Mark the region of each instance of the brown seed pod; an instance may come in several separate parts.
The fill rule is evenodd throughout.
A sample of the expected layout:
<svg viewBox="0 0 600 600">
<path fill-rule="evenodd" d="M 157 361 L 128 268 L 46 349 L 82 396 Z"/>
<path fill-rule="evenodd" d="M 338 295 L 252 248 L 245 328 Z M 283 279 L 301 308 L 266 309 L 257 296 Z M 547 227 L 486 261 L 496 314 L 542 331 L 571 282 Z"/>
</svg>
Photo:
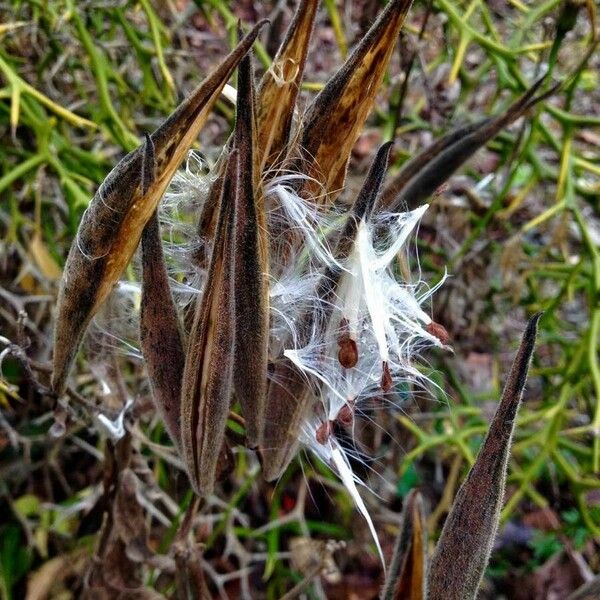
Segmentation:
<svg viewBox="0 0 600 600">
<path fill-rule="evenodd" d="M 250 32 L 221 64 L 174 112 L 150 137 L 153 145 L 155 170 L 150 184 L 144 192 L 142 178 L 144 155 L 143 146 L 126 155 L 106 177 L 84 214 L 66 262 L 59 292 L 55 325 L 52 388 L 58 395 L 64 391 L 67 376 L 88 324 L 112 290 L 131 258 L 140 240 L 144 227 L 154 212 L 167 186 L 198 134 L 231 74 L 251 46 L 265 22 L 261 22 Z"/>
<path fill-rule="evenodd" d="M 322 201 L 332 202 L 342 189 L 346 175 L 347 165 L 352 148 L 372 108 L 378 90 L 397 41 L 399 32 L 413 0 L 391 0 L 341 68 L 328 82 L 311 104 L 307 110 L 301 144 L 304 154 L 303 170 L 310 177 L 299 192 L 306 197 L 314 197 L 321 193 L 320 186 L 310 179 L 323 184 L 326 194 Z"/>
<path fill-rule="evenodd" d="M 554 93 L 558 89 L 557 85 L 536 97 L 535 94 L 545 80 L 545 76 L 534 83 L 530 89 L 504 112 L 496 116 L 457 129 L 445 135 L 407 163 L 387 186 L 382 194 L 381 203 L 382 208 L 392 211 L 403 210 L 405 206 L 412 210 L 418 206 L 430 196 L 465 162 L 480 148 L 507 126 L 523 115 L 538 103 Z"/>
<path fill-rule="evenodd" d="M 181 407 L 181 438 L 182 454 L 193 489 L 199 496 L 212 493 L 219 468 L 233 388 L 234 316 L 234 248 L 233 239 L 234 225 L 233 202 L 239 179 L 239 169 L 238 153 L 235 149 L 230 155 L 220 205 L 217 234 L 202 298 L 197 304 L 192 329 L 190 333 L 182 382 Z"/>
<path fill-rule="evenodd" d="M 268 228 L 257 160 L 258 152 L 256 141 L 255 110 L 253 75 L 250 54 L 241 61 L 238 73 L 238 87 L 236 121 L 234 144 L 240 165 L 239 184 L 235 190 L 234 207 L 234 250 L 235 342 L 233 380 L 236 398 L 240 403 L 246 423 L 247 446 L 254 448 L 259 445 L 264 419 L 264 407 L 267 390 L 267 372 L 269 329 L 268 249 Z"/>
<path fill-rule="evenodd" d="M 259 163 L 262 172 L 284 158 L 287 152 L 290 130 L 296 101 L 303 75 L 305 63 L 319 0 L 301 0 L 282 44 L 273 61 L 271 68 L 265 72 L 259 87 L 257 120 L 258 132 Z"/>
<path fill-rule="evenodd" d="M 540 313 L 535 315 L 529 322 L 509 374 L 502 396 L 486 437 L 474 464 L 457 494 L 452 508 L 446 520 L 428 571 L 428 596 L 431 600 L 475 598 L 489 559 L 498 525 L 502 506 L 512 437 L 517 413 L 521 400 L 534 347 Z"/>
</svg>

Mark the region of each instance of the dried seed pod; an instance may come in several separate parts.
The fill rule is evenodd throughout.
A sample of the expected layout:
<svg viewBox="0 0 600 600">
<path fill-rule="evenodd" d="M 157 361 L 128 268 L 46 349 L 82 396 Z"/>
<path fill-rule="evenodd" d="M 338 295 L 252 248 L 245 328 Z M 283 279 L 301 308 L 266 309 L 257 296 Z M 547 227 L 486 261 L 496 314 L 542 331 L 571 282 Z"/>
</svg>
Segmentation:
<svg viewBox="0 0 600 600">
<path fill-rule="evenodd" d="M 271 481 L 278 478 L 292 459 L 298 445 L 298 433 L 300 424 L 306 413 L 313 392 L 304 374 L 287 357 L 281 357 L 275 363 L 265 405 L 264 429 L 260 452 L 261 463 L 265 479 Z M 376 204 L 387 166 L 391 143 L 386 143 L 379 149 L 351 212 L 334 253 L 338 260 L 346 257 L 351 250 L 361 220 L 369 218 Z M 321 321 L 317 324 L 313 323 L 314 313 L 308 313 L 299 329 L 300 335 L 308 335 L 313 326 L 326 327 L 330 316 L 334 298 L 342 271 L 337 267 L 331 266 L 322 276 L 317 291 L 318 296 L 323 308 L 320 314 Z M 298 343 L 302 345 L 304 340 L 300 339 Z"/>
<path fill-rule="evenodd" d="M 237 151 L 241 172 L 233 201 L 235 214 L 234 241 L 235 281 L 234 287 L 235 303 L 235 343 L 233 379 L 236 397 L 239 401 L 245 418 L 247 443 L 251 447 L 258 446 L 263 423 L 265 398 L 267 390 L 267 372 L 269 328 L 268 249 L 268 230 L 257 159 L 253 73 L 250 54 L 241 61 L 238 73 L 237 115 L 234 137 L 234 146 Z"/>
<path fill-rule="evenodd" d="M 381 596 L 381 600 L 423 600 L 427 597 L 426 588 L 427 554 L 427 528 L 424 514 L 422 497 L 418 491 L 412 490 L 405 500 L 402 513 L 402 521 L 399 533 L 396 540 L 392 559 Z"/>
<path fill-rule="evenodd" d="M 343 65 L 316 97 L 307 110 L 301 144 L 304 153 L 302 166 L 305 173 L 323 185 L 327 195 L 327 201 L 331 202 L 340 192 L 344 183 L 348 161 L 353 146 L 371 110 L 406 15 L 411 5 L 411 0 L 391 0 L 367 33 Z M 308 179 L 300 193 L 308 198 L 320 194 L 320 186 Z"/>
<path fill-rule="evenodd" d="M 181 381 L 185 358 L 176 307 L 170 290 L 167 271 L 163 253 L 158 218 L 155 211 L 143 230 L 141 243 L 142 251 L 142 293 L 140 315 L 140 339 L 142 352 L 146 364 L 154 401 L 165 423 L 169 434 L 176 447 L 180 448 L 180 407 Z M 145 144 L 142 165 L 142 194 L 147 192 L 154 178 L 155 167 L 154 148 L 151 138 L 147 135 Z"/>
<path fill-rule="evenodd" d="M 382 194 L 381 206 L 387 210 L 394 211 L 416 208 L 430 196 L 465 162 L 480 148 L 507 126 L 513 122 L 542 100 L 553 94 L 557 90 L 556 86 L 536 97 L 534 95 L 544 81 L 543 76 L 520 98 L 516 101 L 502 114 L 458 129 L 437 140 L 434 144 L 408 162 L 388 185 Z"/>
<path fill-rule="evenodd" d="M 142 353 L 146 364 L 154 401 L 166 425 L 168 433 L 176 446 L 180 446 L 180 407 L 181 381 L 185 358 L 176 307 L 171 294 L 163 254 L 158 219 L 155 213 L 145 227 L 142 236 L 142 261 L 143 269 L 142 292 L 140 315 L 140 337 Z"/>
<path fill-rule="evenodd" d="M 259 87 L 257 112 L 259 159 L 261 173 L 286 156 L 294 109 L 304 71 L 305 63 L 319 0 L 301 0 L 281 46 L 277 53 L 269 70 L 264 74 Z"/>
<path fill-rule="evenodd" d="M 182 383 L 181 406 L 181 439 L 182 453 L 194 491 L 200 495 L 210 494 L 213 490 L 218 471 L 233 388 L 233 359 L 235 332 L 234 319 L 234 219 L 233 200 L 238 186 L 240 169 L 237 150 L 233 150 L 229 157 L 220 204 L 218 223 L 215 242 L 202 299 L 197 305 L 191 332 L 189 338 Z"/>
<path fill-rule="evenodd" d="M 503 499 L 511 443 L 517 412 L 520 404 L 530 362 L 533 353 L 540 312 L 529 321 L 506 383 L 502 397 L 476 461 L 456 496 L 454 504 L 446 520 L 432 559 L 428 575 L 429 599 L 434 600 L 461 600 L 475 598 L 488 562 L 498 525 Z"/>
<path fill-rule="evenodd" d="M 154 212 L 173 175 L 200 131 L 221 91 L 237 65 L 250 48 L 265 22 L 261 22 L 250 32 L 221 64 L 172 114 L 151 136 L 154 149 L 155 172 L 152 182 L 144 194 L 142 178 L 144 151 L 143 146 L 125 156 L 107 176 L 86 210 L 66 262 L 58 298 L 54 342 L 52 388 L 57 395 L 63 392 L 68 374 L 84 333 L 91 319 L 109 294 L 129 261 L 139 242 L 144 227 Z"/>
</svg>

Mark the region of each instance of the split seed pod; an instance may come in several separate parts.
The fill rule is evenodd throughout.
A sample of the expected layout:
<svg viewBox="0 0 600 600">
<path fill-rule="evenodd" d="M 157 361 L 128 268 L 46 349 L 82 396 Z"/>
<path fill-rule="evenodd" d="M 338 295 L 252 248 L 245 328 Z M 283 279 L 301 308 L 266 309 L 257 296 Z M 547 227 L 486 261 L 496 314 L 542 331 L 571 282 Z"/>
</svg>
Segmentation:
<svg viewBox="0 0 600 600">
<path fill-rule="evenodd" d="M 381 600 L 423 600 L 427 597 L 426 590 L 427 548 L 427 526 L 424 513 L 422 497 L 418 491 L 412 490 L 405 500 L 403 508 L 401 527 L 396 540 L 392 559 L 381 596 Z"/>
<path fill-rule="evenodd" d="M 305 63 L 319 0 L 302 0 L 299 4 L 292 22 L 271 67 L 264 75 L 259 86 L 257 111 L 259 160 L 262 172 L 284 158 L 287 152 L 290 133 L 295 106 L 303 75 Z"/>
<path fill-rule="evenodd" d="M 305 416 L 313 391 L 304 374 L 287 357 L 280 357 L 275 364 L 274 373 L 269 386 L 265 410 L 265 426 L 260 455 L 264 477 L 269 481 L 277 479 L 286 468 L 296 453 L 301 422 Z M 354 242 L 360 221 L 369 217 L 375 206 L 387 166 L 391 143 L 387 143 L 380 148 L 350 214 L 334 253 L 337 261 L 344 260 L 348 255 Z M 339 267 L 330 267 L 322 276 L 316 293 L 322 307 L 320 321 L 316 324 L 312 312 L 308 314 L 300 328 L 300 335 L 309 335 L 313 327 L 326 327 L 333 300 L 342 271 Z"/>
<path fill-rule="evenodd" d="M 213 490 L 225 437 L 226 424 L 233 390 L 234 314 L 234 211 L 233 200 L 239 184 L 240 167 L 237 150 L 233 150 L 229 157 L 220 201 L 216 236 L 205 287 L 201 301 L 197 303 L 192 327 L 189 337 L 182 383 L 181 408 L 181 440 L 182 454 L 193 489 L 198 495 L 209 495 Z"/>
<path fill-rule="evenodd" d="M 155 150 L 155 174 L 149 187 L 144 194 L 141 177 L 144 150 L 142 146 L 123 158 L 105 179 L 85 212 L 66 262 L 57 303 L 57 313 L 54 337 L 54 361 L 52 379 L 52 390 L 59 395 L 63 392 L 70 369 L 88 324 L 109 294 L 134 253 L 146 224 L 151 217 L 170 181 L 198 134 L 231 74 L 253 43 L 265 22 L 261 22 L 249 33 L 214 72 L 176 110 L 150 137 Z"/>
<path fill-rule="evenodd" d="M 323 185 L 327 196 L 322 201 L 332 202 L 342 190 L 346 175 L 347 166 L 351 151 L 373 106 L 406 15 L 413 0 L 391 0 L 341 68 L 329 81 L 307 109 L 301 141 L 303 163 L 302 170 L 309 176 L 300 193 L 307 198 L 320 194 L 320 186 L 310 178 Z"/>
</svg>

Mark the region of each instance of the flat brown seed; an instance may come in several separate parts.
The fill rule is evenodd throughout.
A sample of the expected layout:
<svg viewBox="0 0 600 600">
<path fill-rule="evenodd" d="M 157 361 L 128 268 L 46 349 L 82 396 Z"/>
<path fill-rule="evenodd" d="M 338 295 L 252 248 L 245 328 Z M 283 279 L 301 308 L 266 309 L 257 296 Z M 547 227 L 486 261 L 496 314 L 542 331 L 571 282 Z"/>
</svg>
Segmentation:
<svg viewBox="0 0 600 600">
<path fill-rule="evenodd" d="M 350 405 L 346 404 L 340 409 L 337 415 L 336 420 L 338 422 L 342 425 L 346 427 L 351 426 L 354 420 L 354 413 L 353 409 Z"/>
<path fill-rule="evenodd" d="M 427 325 L 426 330 L 429 334 L 437 338 L 443 345 L 447 345 L 450 341 L 450 336 L 448 332 L 444 326 L 436 322 L 432 322 Z"/>
<path fill-rule="evenodd" d="M 392 389 L 393 385 L 393 380 L 389 368 L 387 361 L 382 361 L 382 375 L 381 379 L 380 386 L 383 391 L 387 393 Z"/>
<path fill-rule="evenodd" d="M 329 439 L 331 435 L 332 429 L 332 425 L 331 421 L 325 421 L 318 427 L 316 431 L 315 436 L 317 442 L 322 445 L 326 444 Z"/>
<path fill-rule="evenodd" d="M 355 367 L 358 362 L 358 349 L 356 341 L 348 337 L 346 337 L 338 342 L 339 349 L 338 354 L 338 359 L 342 367 L 349 369 Z"/>
</svg>

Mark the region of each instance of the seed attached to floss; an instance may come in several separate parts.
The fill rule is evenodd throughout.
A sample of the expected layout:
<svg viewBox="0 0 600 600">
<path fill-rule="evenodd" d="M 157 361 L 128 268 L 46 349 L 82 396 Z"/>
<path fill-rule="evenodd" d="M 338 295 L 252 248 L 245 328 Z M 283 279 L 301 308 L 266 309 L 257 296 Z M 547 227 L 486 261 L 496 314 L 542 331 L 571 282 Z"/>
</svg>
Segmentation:
<svg viewBox="0 0 600 600">
<path fill-rule="evenodd" d="M 322 445 L 325 445 L 331 435 L 332 431 L 332 421 L 327 420 L 320 425 L 317 429 L 315 435 L 316 441 Z"/>
<path fill-rule="evenodd" d="M 387 361 L 383 361 L 382 366 L 383 371 L 381 380 L 380 385 L 381 389 L 385 392 L 392 390 L 393 382 L 392 378 Z"/>
<path fill-rule="evenodd" d="M 443 345 L 447 345 L 450 341 L 450 336 L 448 332 L 444 326 L 433 321 L 427 325 L 426 330 L 429 334 L 437 338 Z"/>
<path fill-rule="evenodd" d="M 338 359 L 342 367 L 349 369 L 355 367 L 358 361 L 358 350 L 356 342 L 348 336 L 343 338 L 338 341 L 339 348 Z"/>
<path fill-rule="evenodd" d="M 345 404 L 340 410 L 337 415 L 336 421 L 343 426 L 347 427 L 351 426 L 354 420 L 354 412 L 353 407 L 349 404 Z"/>
</svg>

